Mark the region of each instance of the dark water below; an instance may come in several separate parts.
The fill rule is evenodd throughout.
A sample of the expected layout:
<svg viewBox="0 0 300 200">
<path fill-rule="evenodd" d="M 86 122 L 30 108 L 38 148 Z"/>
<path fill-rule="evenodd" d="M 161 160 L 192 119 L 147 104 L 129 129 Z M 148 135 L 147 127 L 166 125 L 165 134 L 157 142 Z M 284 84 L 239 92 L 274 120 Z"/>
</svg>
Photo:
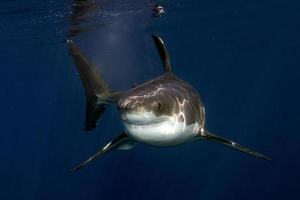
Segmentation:
<svg viewBox="0 0 300 200">
<path fill-rule="evenodd" d="M 1 85 L 0 184 L 0 199 L 83 199 L 87 200 L 98 199 L 250 199 L 279 199 L 298 200 L 300 196 L 300 138 L 299 134 L 300 70 L 300 0 L 264 0 L 244 1 L 240 0 L 222 1 L 211 0 L 197 1 L 159 1 L 165 6 L 167 14 L 160 18 L 151 18 L 151 8 L 147 0 L 76 1 L 27 1 L 0 1 L 0 53 L 1 57 L 0 80 Z M 89 134 L 83 133 L 85 100 L 81 84 L 66 46 L 66 40 L 72 38 L 97 65 L 113 89 L 126 90 L 134 83 L 141 83 L 162 73 L 162 67 L 151 38 L 150 33 L 160 34 L 168 46 L 174 71 L 179 77 L 188 81 L 199 91 L 206 106 L 207 126 L 211 131 L 227 137 L 272 157 L 272 162 L 266 162 L 232 150 L 217 144 L 202 141 L 171 148 L 155 148 L 138 145 L 134 150 L 111 152 L 88 167 L 72 175 L 68 170 L 95 152 L 108 141 L 117 136 L 123 130 L 117 110 L 111 105 L 96 129 Z"/>
</svg>

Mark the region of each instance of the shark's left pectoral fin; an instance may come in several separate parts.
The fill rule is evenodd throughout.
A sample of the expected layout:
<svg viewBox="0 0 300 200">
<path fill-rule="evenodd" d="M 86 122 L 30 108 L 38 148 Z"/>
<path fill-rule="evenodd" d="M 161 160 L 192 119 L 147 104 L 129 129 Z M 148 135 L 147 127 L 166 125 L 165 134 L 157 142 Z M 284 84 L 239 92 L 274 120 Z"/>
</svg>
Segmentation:
<svg viewBox="0 0 300 200">
<path fill-rule="evenodd" d="M 132 144 L 130 140 L 126 134 L 124 133 L 123 133 L 109 143 L 108 143 L 95 154 L 81 164 L 77 166 L 71 170 L 73 172 L 78 170 L 89 164 L 93 161 L 95 160 L 109 151 L 115 149 L 129 149 L 132 147 L 128 145 L 131 144 Z"/>
<path fill-rule="evenodd" d="M 221 137 L 211 133 L 207 131 L 205 131 L 204 135 L 201 135 L 200 138 L 205 139 L 216 142 L 223 144 L 232 148 L 243 152 L 259 158 L 266 160 L 270 160 L 272 159 L 262 154 L 252 150 L 246 147 L 240 145 L 226 138 Z"/>
</svg>

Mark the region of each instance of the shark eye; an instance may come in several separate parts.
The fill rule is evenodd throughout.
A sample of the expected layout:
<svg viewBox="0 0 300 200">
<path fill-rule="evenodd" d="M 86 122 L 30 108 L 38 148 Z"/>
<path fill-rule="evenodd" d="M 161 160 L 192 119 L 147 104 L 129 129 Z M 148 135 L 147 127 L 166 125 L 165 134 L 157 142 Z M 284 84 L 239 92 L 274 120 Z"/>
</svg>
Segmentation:
<svg viewBox="0 0 300 200">
<path fill-rule="evenodd" d="M 161 103 L 157 103 L 159 104 L 157 105 L 159 110 L 163 109 L 162 108 L 162 107 Z"/>
<path fill-rule="evenodd" d="M 157 108 L 158 112 L 162 113 L 164 109 L 163 104 L 159 102 L 157 104 Z"/>
</svg>

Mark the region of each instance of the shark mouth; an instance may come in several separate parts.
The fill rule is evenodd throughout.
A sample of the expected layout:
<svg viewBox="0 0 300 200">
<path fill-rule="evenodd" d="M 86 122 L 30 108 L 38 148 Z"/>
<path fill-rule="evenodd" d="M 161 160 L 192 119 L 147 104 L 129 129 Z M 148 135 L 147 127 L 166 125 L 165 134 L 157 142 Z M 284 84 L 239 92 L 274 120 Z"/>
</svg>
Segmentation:
<svg viewBox="0 0 300 200">
<path fill-rule="evenodd" d="M 127 113 L 122 115 L 122 118 L 127 134 L 131 137 L 140 142 L 152 145 L 161 146 L 175 145 L 189 141 L 194 137 L 197 132 L 198 128 L 198 124 L 185 125 L 187 123 L 180 121 L 176 115 L 172 116 L 156 116 L 152 113 L 142 112 L 144 113 L 135 113 L 137 114 Z"/>
<path fill-rule="evenodd" d="M 146 126 L 158 124 L 168 121 L 172 120 L 173 117 L 171 116 L 157 116 L 151 112 L 142 112 L 144 113 L 140 113 L 122 114 L 121 117 L 124 123 L 131 125 L 138 126 Z"/>
</svg>

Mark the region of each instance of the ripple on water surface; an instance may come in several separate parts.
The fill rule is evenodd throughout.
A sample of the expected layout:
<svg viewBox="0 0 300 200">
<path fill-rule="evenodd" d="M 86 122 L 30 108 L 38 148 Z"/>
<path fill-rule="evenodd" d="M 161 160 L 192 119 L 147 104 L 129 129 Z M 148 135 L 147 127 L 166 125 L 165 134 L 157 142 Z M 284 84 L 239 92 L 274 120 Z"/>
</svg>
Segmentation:
<svg viewBox="0 0 300 200">
<path fill-rule="evenodd" d="M 141 4 L 137 6 L 129 1 L 124 3 L 117 1 L 100 0 L 96 1 L 88 0 L 60 1 L 39 1 L 35 0 L 31 1 L 23 1 L 19 0 L 11 1 L 0 1 L 0 40 L 27 40 L 32 42 L 36 41 L 49 44 L 54 43 L 60 43 L 65 42 L 67 38 L 75 38 L 78 34 L 95 30 L 95 29 L 100 28 L 112 23 L 119 18 L 129 15 L 140 15 L 145 8 L 146 4 Z"/>
</svg>

